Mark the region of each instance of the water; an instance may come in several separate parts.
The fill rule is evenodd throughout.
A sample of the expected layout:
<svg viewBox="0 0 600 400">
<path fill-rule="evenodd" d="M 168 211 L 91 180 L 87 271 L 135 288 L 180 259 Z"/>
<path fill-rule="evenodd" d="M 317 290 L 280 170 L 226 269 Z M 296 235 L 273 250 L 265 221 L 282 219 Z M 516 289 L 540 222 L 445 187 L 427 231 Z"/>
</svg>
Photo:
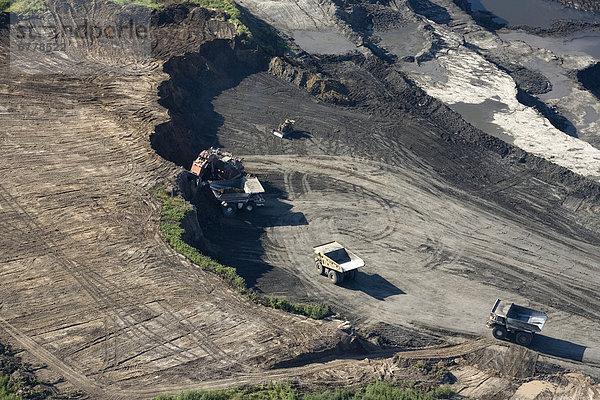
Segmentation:
<svg viewBox="0 0 600 400">
<path fill-rule="evenodd" d="M 358 49 L 357 47 L 339 33 L 335 31 L 321 31 L 295 30 L 292 32 L 295 43 L 298 45 L 308 53 L 317 54 L 330 54 L 339 55 L 348 53 Z"/>
<path fill-rule="evenodd" d="M 552 51 L 555 55 L 562 56 L 583 56 L 587 55 L 600 60 L 600 32 L 582 32 L 562 37 L 543 37 L 519 31 L 510 31 L 508 32 L 501 32 L 497 34 L 502 40 L 509 41 L 523 41 L 535 48 L 544 48 Z"/>
<path fill-rule="evenodd" d="M 507 143 L 514 143 L 514 138 L 510 135 L 501 127 L 497 124 L 492 122 L 494 114 L 502 112 L 507 112 L 508 110 L 507 106 L 503 103 L 492 99 L 487 99 L 481 103 L 470 103 L 460 102 L 449 104 L 449 107 L 463 116 L 463 118 L 477 128 L 489 134 L 499 138 Z"/>
<path fill-rule="evenodd" d="M 516 26 L 517 25 L 525 25 L 533 27 L 546 28 L 550 27 L 555 20 L 573 20 L 587 22 L 600 22 L 600 16 L 593 13 L 567 8 L 557 2 L 546 0 L 468 0 L 473 11 L 487 11 L 496 16 L 495 22 Z"/>
</svg>

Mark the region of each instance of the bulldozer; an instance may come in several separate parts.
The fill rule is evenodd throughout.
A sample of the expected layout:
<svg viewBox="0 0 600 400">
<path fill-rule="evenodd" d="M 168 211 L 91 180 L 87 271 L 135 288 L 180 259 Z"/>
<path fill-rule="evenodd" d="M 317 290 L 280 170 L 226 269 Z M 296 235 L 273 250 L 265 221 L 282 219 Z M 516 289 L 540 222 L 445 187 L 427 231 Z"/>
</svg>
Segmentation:
<svg viewBox="0 0 600 400">
<path fill-rule="evenodd" d="M 277 130 L 273 130 L 273 134 L 281 138 L 285 137 L 285 135 L 293 132 L 294 130 L 293 125 L 295 124 L 295 120 L 290 119 L 286 119 L 285 121 L 280 124 Z"/>
</svg>

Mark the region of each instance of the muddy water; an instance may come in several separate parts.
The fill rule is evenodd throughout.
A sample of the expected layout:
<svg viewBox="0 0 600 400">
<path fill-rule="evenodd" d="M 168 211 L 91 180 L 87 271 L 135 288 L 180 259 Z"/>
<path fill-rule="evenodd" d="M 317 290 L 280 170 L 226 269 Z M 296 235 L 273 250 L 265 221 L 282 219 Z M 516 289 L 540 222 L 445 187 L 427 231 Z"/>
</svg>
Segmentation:
<svg viewBox="0 0 600 400">
<path fill-rule="evenodd" d="M 424 32 L 418 29 L 418 24 L 411 22 L 404 26 L 386 31 L 378 32 L 377 35 L 386 45 L 386 50 L 400 58 L 407 56 L 413 56 L 418 55 L 427 50 L 430 44 Z"/>
<path fill-rule="evenodd" d="M 560 106 L 561 114 L 572 122 L 581 138 L 588 141 L 597 146 L 598 119 L 600 111 L 600 105 L 594 96 L 576 96 L 578 89 L 569 75 L 569 71 L 556 62 L 555 58 L 539 57 L 530 57 L 529 59 L 520 61 L 524 67 L 540 72 L 551 82 L 552 90 L 547 93 L 538 96 L 542 101 Z M 562 37 L 542 37 L 520 31 L 500 32 L 498 36 L 506 42 L 525 42 L 533 48 L 541 48 L 549 50 L 556 57 L 571 60 L 577 59 L 592 63 L 600 60 L 600 32 L 584 32 Z M 577 98 L 577 102 L 573 102 L 574 96 Z"/>
<path fill-rule="evenodd" d="M 495 15 L 496 22 L 511 25 L 527 25 L 533 27 L 550 27 L 554 21 L 561 20 L 573 20 L 589 22 L 596 22 L 600 21 L 600 17 L 593 13 L 567 8 L 558 3 L 547 0 L 468 0 L 473 11 L 487 11 Z"/>
<path fill-rule="evenodd" d="M 542 37 L 520 31 L 499 32 L 499 37 L 506 41 L 523 41 L 536 48 L 544 48 L 552 51 L 555 55 L 562 56 L 590 56 L 600 60 L 600 32 L 582 32 L 563 37 Z"/>
<path fill-rule="evenodd" d="M 460 102 L 449 104 L 450 108 L 459 113 L 470 123 L 481 130 L 499 138 L 508 143 L 514 143 L 514 138 L 498 125 L 492 122 L 494 114 L 507 111 L 508 110 L 506 104 L 492 99 L 487 99 L 481 103 L 470 103 Z"/>
<path fill-rule="evenodd" d="M 357 49 L 355 45 L 342 36 L 341 34 L 335 31 L 320 31 L 298 30 L 293 30 L 293 36 L 294 40 L 301 48 L 310 53 L 315 54 L 334 54 L 338 55 L 348 53 Z"/>
</svg>

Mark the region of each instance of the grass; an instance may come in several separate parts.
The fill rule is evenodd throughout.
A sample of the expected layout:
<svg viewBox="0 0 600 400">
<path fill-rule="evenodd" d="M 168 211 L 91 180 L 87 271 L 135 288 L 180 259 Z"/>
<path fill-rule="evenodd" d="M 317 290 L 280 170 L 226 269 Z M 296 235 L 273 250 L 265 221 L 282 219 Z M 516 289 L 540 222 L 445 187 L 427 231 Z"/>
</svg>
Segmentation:
<svg viewBox="0 0 600 400">
<path fill-rule="evenodd" d="M 157 9 L 155 10 L 161 9 L 164 5 L 155 0 L 108 0 L 111 2 L 121 6 L 129 4 L 133 4 L 147 7 L 153 9 Z"/>
<path fill-rule="evenodd" d="M 0 0 L 0 11 L 9 11 L 14 13 L 23 15 L 32 14 L 32 13 L 46 10 L 46 6 L 43 0 L 17 0 L 12 2 L 9 0 Z M 120 5 L 134 4 L 147 7 L 153 9 L 159 9 L 164 6 L 156 0 L 108 0 L 114 3 Z"/>
<path fill-rule="evenodd" d="M 230 22 L 234 24 L 238 32 L 241 36 L 245 36 L 249 39 L 252 38 L 252 34 L 247 25 L 243 22 L 246 17 L 245 13 L 241 10 L 233 0 L 190 0 L 191 3 L 196 4 L 204 8 L 225 11 L 230 17 Z"/>
<path fill-rule="evenodd" d="M 317 393 L 300 393 L 288 383 L 274 383 L 260 386 L 239 388 L 224 390 L 206 391 L 202 390 L 185 392 L 174 396 L 158 396 L 154 400 L 264 400 L 431 400 L 448 398 L 454 393 L 448 385 L 439 386 L 432 390 L 426 391 L 415 389 L 412 385 L 396 386 L 381 382 L 376 382 L 368 385 L 364 388 L 353 390 L 336 389 Z"/>
<path fill-rule="evenodd" d="M 0 400 L 21 400 L 21 397 L 17 395 L 13 389 L 11 387 L 9 381 L 10 377 L 7 375 L 0 375 Z"/>
<path fill-rule="evenodd" d="M 208 9 L 221 10 L 225 12 L 229 15 L 229 20 L 236 28 L 239 35 L 242 40 L 252 40 L 260 46 L 267 52 L 271 54 L 280 54 L 289 50 L 288 44 L 270 27 L 265 22 L 258 19 L 238 6 L 233 0 L 190 0 L 190 2 Z"/>
<path fill-rule="evenodd" d="M 43 0 L 18 0 L 11 3 L 10 0 L 1 0 L 0 5 L 3 11 L 9 11 L 18 14 L 26 15 L 47 10 L 46 9 L 46 6 Z"/>
<path fill-rule="evenodd" d="M 235 268 L 224 266 L 216 261 L 202 254 L 195 248 L 184 241 L 183 236 L 185 231 L 181 226 L 181 222 L 188 212 L 193 210 L 191 205 L 181 198 L 169 196 L 163 189 L 157 189 L 156 196 L 162 203 L 160 229 L 167 243 L 174 249 L 184 255 L 191 261 L 202 268 L 213 272 L 222 278 L 239 292 L 245 295 L 258 304 L 306 316 L 315 319 L 322 319 L 330 313 L 329 307 L 325 305 L 301 304 L 292 303 L 287 300 L 274 297 L 267 298 L 246 287 L 244 279 L 236 273 Z"/>
</svg>

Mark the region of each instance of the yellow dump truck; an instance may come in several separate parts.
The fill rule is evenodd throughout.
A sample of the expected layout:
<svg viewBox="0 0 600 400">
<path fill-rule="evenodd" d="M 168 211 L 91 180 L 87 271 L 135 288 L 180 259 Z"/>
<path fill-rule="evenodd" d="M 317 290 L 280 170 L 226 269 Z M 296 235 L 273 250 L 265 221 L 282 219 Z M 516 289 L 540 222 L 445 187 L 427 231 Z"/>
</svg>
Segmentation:
<svg viewBox="0 0 600 400">
<path fill-rule="evenodd" d="M 315 254 L 315 266 L 320 275 L 326 274 L 334 284 L 340 283 L 344 280 L 350 280 L 355 279 L 356 275 L 357 269 L 364 266 L 364 261 L 355 254 L 336 241 L 326 243 L 312 248 Z"/>
</svg>

